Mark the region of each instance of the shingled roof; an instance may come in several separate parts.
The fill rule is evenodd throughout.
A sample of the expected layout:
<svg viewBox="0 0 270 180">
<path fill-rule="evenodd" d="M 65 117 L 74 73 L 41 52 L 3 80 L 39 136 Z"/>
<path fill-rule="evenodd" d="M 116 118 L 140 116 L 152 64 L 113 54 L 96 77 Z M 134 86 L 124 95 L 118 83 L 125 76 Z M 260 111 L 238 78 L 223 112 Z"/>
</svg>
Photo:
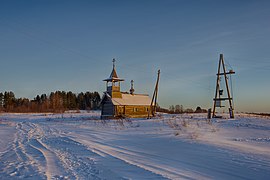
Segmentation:
<svg viewBox="0 0 270 180">
<path fill-rule="evenodd" d="M 122 98 L 113 98 L 111 99 L 113 104 L 116 105 L 137 105 L 150 106 L 151 102 L 151 100 L 148 95 L 135 94 L 131 95 L 133 94 L 122 94 Z"/>
<path fill-rule="evenodd" d="M 107 93 L 105 93 L 101 101 L 103 101 L 104 98 L 107 97 L 112 101 L 113 105 L 118 105 L 122 106 L 131 105 L 135 105 L 150 106 L 151 102 L 151 100 L 149 96 L 144 94 L 134 94 L 122 93 L 122 98 L 111 98 L 111 96 Z"/>
</svg>

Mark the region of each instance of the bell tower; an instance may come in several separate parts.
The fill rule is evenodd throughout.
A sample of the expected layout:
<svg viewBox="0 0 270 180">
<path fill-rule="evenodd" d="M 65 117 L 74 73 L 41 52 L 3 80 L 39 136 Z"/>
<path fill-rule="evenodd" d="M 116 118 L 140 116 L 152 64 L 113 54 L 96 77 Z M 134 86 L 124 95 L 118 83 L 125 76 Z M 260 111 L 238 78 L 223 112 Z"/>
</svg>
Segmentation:
<svg viewBox="0 0 270 180">
<path fill-rule="evenodd" d="M 122 98 L 122 95 L 120 89 L 120 82 L 123 81 L 124 81 L 124 79 L 118 78 L 118 76 L 116 72 L 115 65 L 116 60 L 114 58 L 113 61 L 113 68 L 111 73 L 109 77 L 109 78 L 102 80 L 105 81 L 106 81 L 106 92 L 113 98 Z"/>
</svg>

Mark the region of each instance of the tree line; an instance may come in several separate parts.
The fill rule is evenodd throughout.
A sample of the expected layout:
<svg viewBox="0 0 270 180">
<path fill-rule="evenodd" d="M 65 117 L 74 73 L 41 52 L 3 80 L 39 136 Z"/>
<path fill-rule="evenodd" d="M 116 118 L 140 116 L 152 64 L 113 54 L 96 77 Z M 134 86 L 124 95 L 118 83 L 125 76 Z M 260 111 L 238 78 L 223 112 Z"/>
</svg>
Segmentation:
<svg viewBox="0 0 270 180">
<path fill-rule="evenodd" d="M 162 108 L 159 106 L 157 106 L 157 110 L 158 112 L 162 112 L 171 114 L 175 114 L 190 113 L 207 113 L 207 110 L 205 109 L 203 109 L 199 106 L 197 107 L 195 111 L 194 110 L 190 108 L 184 109 L 183 105 L 173 105 L 169 106 L 169 109 L 163 108 Z"/>
<path fill-rule="evenodd" d="M 14 92 L 8 92 L 0 93 L 0 112 L 16 112 L 20 113 L 33 112 L 63 112 L 67 110 L 94 110 L 99 109 L 99 103 L 101 99 L 98 92 L 88 92 L 76 94 L 70 91 L 69 92 L 61 91 L 56 91 L 49 94 L 50 95 L 44 94 L 38 95 L 32 100 L 25 98 L 16 98 Z"/>
</svg>

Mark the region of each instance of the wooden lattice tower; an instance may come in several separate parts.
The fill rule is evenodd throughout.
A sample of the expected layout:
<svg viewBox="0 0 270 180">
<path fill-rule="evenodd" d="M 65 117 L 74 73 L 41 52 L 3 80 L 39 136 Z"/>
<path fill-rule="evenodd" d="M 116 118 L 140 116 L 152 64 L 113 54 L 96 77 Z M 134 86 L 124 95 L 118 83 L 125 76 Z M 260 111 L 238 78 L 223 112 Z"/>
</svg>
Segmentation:
<svg viewBox="0 0 270 180">
<path fill-rule="evenodd" d="M 217 77 L 216 86 L 215 98 L 213 99 L 214 101 L 213 113 L 212 115 L 213 117 L 217 117 L 216 114 L 216 108 L 219 107 L 225 107 L 223 106 L 222 106 L 221 102 L 224 101 L 228 100 L 229 104 L 229 110 L 230 118 L 234 118 L 234 110 L 232 101 L 233 99 L 231 95 L 228 80 L 228 75 L 234 74 L 236 73 L 232 70 L 226 72 L 225 63 L 224 64 L 223 54 L 220 54 Z M 224 76 L 225 84 L 226 85 L 227 97 L 222 97 L 223 93 L 223 91 L 224 90 L 220 89 L 221 77 Z"/>
</svg>

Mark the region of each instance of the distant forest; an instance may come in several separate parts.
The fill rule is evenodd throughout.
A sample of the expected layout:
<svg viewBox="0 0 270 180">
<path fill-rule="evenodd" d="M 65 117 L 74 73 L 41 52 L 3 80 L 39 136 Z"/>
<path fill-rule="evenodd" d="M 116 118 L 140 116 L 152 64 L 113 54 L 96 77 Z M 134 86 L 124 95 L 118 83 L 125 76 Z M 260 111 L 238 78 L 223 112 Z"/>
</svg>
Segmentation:
<svg viewBox="0 0 270 180">
<path fill-rule="evenodd" d="M 101 99 L 98 92 L 88 92 L 76 94 L 70 91 L 69 92 L 61 91 L 55 91 L 57 92 L 52 92 L 48 95 L 44 94 L 38 95 L 32 100 L 25 98 L 16 98 L 14 92 L 8 92 L 0 93 L 0 112 L 16 112 L 20 113 L 37 112 L 53 112 L 58 113 L 63 112 L 67 110 L 94 110 L 99 109 L 99 103 Z"/>
<path fill-rule="evenodd" d="M 203 109 L 199 106 L 198 105 L 195 111 L 194 110 L 190 108 L 184 109 L 183 105 L 174 105 L 176 106 L 172 105 L 168 108 L 170 109 L 163 108 L 158 105 L 156 110 L 158 111 L 156 112 L 161 112 L 171 114 L 176 114 L 191 113 L 207 113 L 207 110 L 205 109 Z"/>
</svg>

